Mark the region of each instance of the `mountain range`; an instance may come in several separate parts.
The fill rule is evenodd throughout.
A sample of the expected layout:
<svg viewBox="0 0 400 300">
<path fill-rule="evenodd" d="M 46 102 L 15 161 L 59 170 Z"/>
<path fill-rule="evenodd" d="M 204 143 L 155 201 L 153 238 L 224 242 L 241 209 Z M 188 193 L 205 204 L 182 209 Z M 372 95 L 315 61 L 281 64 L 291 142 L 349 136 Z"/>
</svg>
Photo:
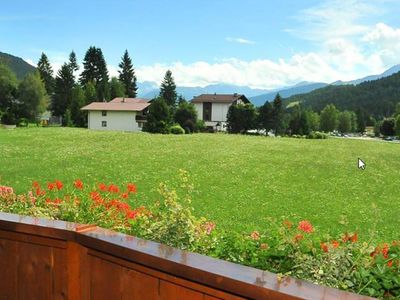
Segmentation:
<svg viewBox="0 0 400 300">
<path fill-rule="evenodd" d="M 348 85 L 356 85 L 365 82 L 375 80 L 389 76 L 400 71 L 400 64 L 399 64 L 392 67 L 380 74 L 367 76 L 362 78 L 350 81 L 336 81 L 332 83 L 316 82 L 301 82 L 295 85 L 276 89 L 254 89 L 247 86 L 239 86 L 221 83 L 219 84 L 208 85 L 204 87 L 177 87 L 177 93 L 190 100 L 195 96 L 202 94 L 213 94 L 211 93 L 230 94 L 237 93 L 246 95 L 256 107 L 263 104 L 267 101 L 272 101 L 278 92 L 284 99 L 295 95 L 306 94 L 318 89 L 326 87 L 331 85 L 335 86 Z M 152 98 L 158 95 L 159 91 L 159 87 L 157 83 L 147 81 L 142 83 L 138 83 L 138 88 L 139 96 L 145 98 Z"/>
<path fill-rule="evenodd" d="M 342 86 L 352 86 L 371 81 L 387 77 L 400 71 L 400 63 L 390 68 L 381 74 L 368 76 L 358 79 L 350 81 L 336 81 L 332 83 L 316 82 L 301 82 L 295 85 L 276 89 L 258 89 L 245 86 L 240 86 L 229 84 L 220 83 L 208 85 L 204 87 L 191 87 L 177 86 L 177 93 L 190 100 L 195 96 L 206 93 L 232 94 L 234 93 L 243 94 L 247 96 L 255 106 L 259 106 L 265 103 L 265 101 L 272 101 L 278 92 L 284 98 L 295 97 L 297 94 L 300 101 L 305 99 L 300 95 L 307 95 L 314 91 L 329 87 Z M 26 62 L 21 58 L 6 53 L 0 52 L 0 62 L 9 66 L 11 70 L 15 73 L 18 79 L 20 80 L 29 73 L 35 71 L 36 68 Z M 158 95 L 159 91 L 159 84 L 155 82 L 146 81 L 144 82 L 138 82 L 138 96 L 145 98 L 152 98 Z"/>
</svg>

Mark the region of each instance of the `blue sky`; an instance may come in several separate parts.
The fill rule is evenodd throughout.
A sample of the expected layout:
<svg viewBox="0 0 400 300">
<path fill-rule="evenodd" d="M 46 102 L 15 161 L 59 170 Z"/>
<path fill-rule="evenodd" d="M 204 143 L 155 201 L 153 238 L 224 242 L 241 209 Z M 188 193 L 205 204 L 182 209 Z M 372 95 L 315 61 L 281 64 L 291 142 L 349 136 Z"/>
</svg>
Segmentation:
<svg viewBox="0 0 400 300">
<path fill-rule="evenodd" d="M 195 86 L 221 82 L 265 88 L 273 88 L 294 84 L 301 81 L 324 81 L 347 80 L 381 72 L 400 61 L 400 0 L 351 0 L 301 1 L 289 0 L 273 1 L 257 0 L 239 1 L 235 0 L 169 1 L 127 1 L 21 1 L 15 0 L 2 3 L 0 14 L 0 51 L 17 55 L 32 63 L 36 63 L 42 51 L 47 54 L 56 71 L 67 58 L 69 52 L 73 49 L 81 61 L 89 45 L 101 47 L 108 63 L 110 75 L 117 75 L 117 66 L 124 50 L 128 49 L 136 67 L 138 80 L 159 82 L 168 68 L 172 70 L 178 85 Z"/>
</svg>

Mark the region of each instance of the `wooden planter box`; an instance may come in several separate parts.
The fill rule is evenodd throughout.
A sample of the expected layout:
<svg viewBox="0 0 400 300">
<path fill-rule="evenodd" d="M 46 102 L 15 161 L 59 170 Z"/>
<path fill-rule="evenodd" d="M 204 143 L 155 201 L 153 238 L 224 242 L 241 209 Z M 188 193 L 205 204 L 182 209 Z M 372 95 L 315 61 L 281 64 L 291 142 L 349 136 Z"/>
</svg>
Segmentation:
<svg viewBox="0 0 400 300">
<path fill-rule="evenodd" d="M 150 299 L 208 300 L 227 299 L 344 299 L 356 300 L 371 298 L 317 285 L 289 277 L 279 281 L 276 274 L 219 260 L 169 247 L 165 245 L 140 239 L 94 226 L 29 217 L 5 213 L 0 213 L 0 299 Z"/>
</svg>

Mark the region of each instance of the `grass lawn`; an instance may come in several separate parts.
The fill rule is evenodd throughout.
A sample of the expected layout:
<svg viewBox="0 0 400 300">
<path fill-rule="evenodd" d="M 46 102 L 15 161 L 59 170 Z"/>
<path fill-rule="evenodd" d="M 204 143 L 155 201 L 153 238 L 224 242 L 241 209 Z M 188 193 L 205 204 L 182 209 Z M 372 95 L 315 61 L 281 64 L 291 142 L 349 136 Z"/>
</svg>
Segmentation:
<svg viewBox="0 0 400 300">
<path fill-rule="evenodd" d="M 250 231 L 264 229 L 268 218 L 286 216 L 294 220 L 307 219 L 317 226 L 317 230 L 333 234 L 345 231 L 359 231 L 360 240 L 370 238 L 369 230 L 376 228 L 378 234 L 374 239 L 380 241 L 400 238 L 400 144 L 344 139 L 311 140 L 216 134 L 199 134 L 178 136 L 89 131 L 84 129 L 58 128 L 23 128 L 14 130 L 0 130 L 0 183 L 12 186 L 19 192 L 26 192 L 34 180 L 42 182 L 58 179 L 68 183 L 78 178 L 89 184 L 100 182 L 122 184 L 134 181 L 138 186 L 138 203 L 150 203 L 158 199 L 157 188 L 161 181 L 177 182 L 179 168 L 189 171 L 196 190 L 193 203 L 197 215 L 205 216 L 225 228 Z M 358 156 L 366 162 L 367 168 L 363 171 L 356 168 Z"/>
</svg>

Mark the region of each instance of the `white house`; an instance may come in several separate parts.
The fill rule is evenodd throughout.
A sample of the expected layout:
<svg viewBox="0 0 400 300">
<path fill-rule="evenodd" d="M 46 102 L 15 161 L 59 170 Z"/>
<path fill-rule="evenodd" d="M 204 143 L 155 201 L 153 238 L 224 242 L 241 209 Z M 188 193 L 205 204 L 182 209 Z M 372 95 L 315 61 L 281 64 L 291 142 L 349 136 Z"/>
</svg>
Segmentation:
<svg viewBox="0 0 400 300">
<path fill-rule="evenodd" d="M 143 124 L 147 121 L 145 115 L 150 104 L 148 99 L 134 98 L 116 98 L 108 102 L 93 102 L 88 105 L 81 108 L 81 110 L 88 111 L 88 129 L 105 130 L 137 131 L 142 131 Z"/>
<path fill-rule="evenodd" d="M 250 101 L 243 95 L 235 93 L 236 94 L 202 94 L 196 97 L 190 102 L 193 103 L 197 111 L 198 118 L 204 121 L 206 126 L 219 131 L 225 131 L 227 127 L 226 123 L 227 119 L 227 115 L 229 107 L 233 104 L 241 104 L 250 103 Z"/>
</svg>

